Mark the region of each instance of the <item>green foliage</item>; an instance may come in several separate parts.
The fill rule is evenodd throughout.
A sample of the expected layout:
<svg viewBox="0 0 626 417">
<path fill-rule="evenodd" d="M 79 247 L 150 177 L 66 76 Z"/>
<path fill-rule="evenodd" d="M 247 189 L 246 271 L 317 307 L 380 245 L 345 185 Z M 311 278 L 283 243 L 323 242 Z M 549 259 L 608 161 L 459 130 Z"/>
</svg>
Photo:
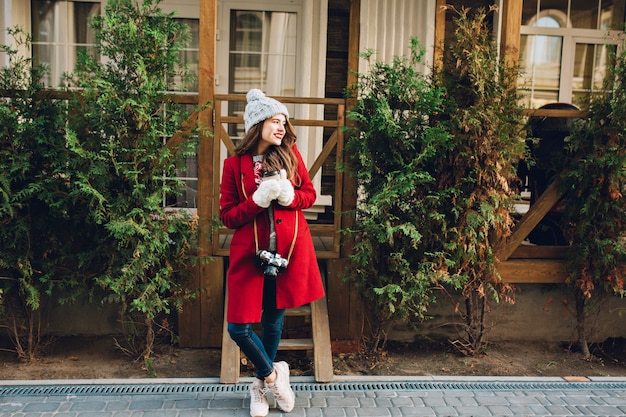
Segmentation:
<svg viewBox="0 0 626 417">
<path fill-rule="evenodd" d="M 492 247 L 511 230 L 512 222 L 509 211 L 514 193 L 508 185 L 515 176 L 515 164 L 524 152 L 522 109 L 518 104 L 515 88 L 516 70 L 499 60 L 485 25 L 487 11 L 479 10 L 471 20 L 464 9 L 456 20 L 457 41 L 446 50 L 448 59 L 443 68 L 436 69 L 431 80 L 418 71 L 423 53 L 417 40 L 412 39 L 410 58 L 395 58 L 392 64 L 371 61 L 369 73 L 359 75 L 357 105 L 348 117 L 354 122 L 354 129 L 346 144 L 351 169 L 357 177 L 360 193 L 356 225 L 348 230 L 355 242 L 349 277 L 367 300 L 375 320 L 372 351 L 384 345 L 385 326 L 395 319 L 425 319 L 429 305 L 435 300 L 433 290 L 444 287 L 460 289 L 465 299 L 482 303 L 484 313 L 487 299 L 512 301 L 510 287 L 502 283 L 497 274 Z M 481 349 L 485 317 L 469 310 L 465 316 L 470 350 Z M 372 50 L 363 55 L 370 60 Z"/>
<path fill-rule="evenodd" d="M 19 28 L 7 29 L 13 40 L 13 45 L 2 45 L 2 51 L 9 57 L 9 64 L 0 71 L 0 91 L 4 92 L 0 104 L 0 294 L 1 306 L 0 319 L 13 338 L 18 357 L 31 360 L 36 355 L 41 337 L 41 324 L 39 317 L 45 298 L 57 289 L 63 291 L 65 297 L 71 297 L 74 289 L 84 288 L 84 278 L 77 270 L 81 263 L 79 253 L 93 246 L 85 243 L 73 231 L 89 229 L 79 221 L 84 216 L 85 208 L 72 196 L 65 171 L 70 158 L 66 150 L 65 131 L 66 112 L 64 103 L 45 97 L 41 80 L 46 71 L 43 66 L 35 65 L 30 58 L 30 37 Z"/>
<path fill-rule="evenodd" d="M 360 95 L 356 106 L 349 115 L 355 127 L 346 144 L 346 152 L 352 156 L 351 167 L 358 180 L 360 191 L 356 225 L 346 231 L 354 236 L 353 268 L 349 277 L 367 300 L 376 323 L 373 330 L 372 351 L 384 347 L 385 328 L 393 319 L 409 317 L 419 319 L 425 318 L 427 307 L 433 300 L 432 291 L 441 262 L 431 261 L 431 252 L 442 252 L 432 231 L 442 227 L 441 205 L 448 192 L 436 190 L 436 157 L 449 146 L 450 136 L 434 122 L 430 116 L 441 111 L 443 92 L 435 87 L 417 70 L 424 52 L 417 40 L 413 38 L 410 58 L 396 57 L 391 64 L 370 61 L 371 68 L 367 74 L 360 74 L 357 87 Z M 370 52 L 362 55 L 369 60 L 372 56 Z"/>
<path fill-rule="evenodd" d="M 515 192 L 509 185 L 516 179 L 516 165 L 524 153 L 524 137 L 523 112 L 516 89 L 518 70 L 499 57 L 487 25 L 487 18 L 494 7 L 490 11 L 479 8 L 470 16 L 470 9 L 457 10 L 455 40 L 446 50 L 444 65 L 436 74 L 436 83 L 447 92 L 443 111 L 453 140 L 450 151 L 443 157 L 437 188 L 451 190 L 454 197 L 448 203 L 450 209 L 446 216 L 451 227 L 441 231 L 453 267 L 455 284 L 462 289 L 466 310 L 464 314 L 466 338 L 458 343 L 466 352 L 480 351 L 484 346 L 484 314 L 488 300 L 513 302 L 511 286 L 502 282 L 497 272 L 493 248 L 510 233 L 512 222 L 510 210 Z"/>
<path fill-rule="evenodd" d="M 181 64 L 179 54 L 189 39 L 188 29 L 157 8 L 159 1 L 145 1 L 140 5 L 130 0 L 110 0 L 103 15 L 96 17 L 92 24 L 96 34 L 95 54 L 80 54 L 75 72 L 68 79 L 69 86 L 80 88 L 81 94 L 70 103 L 72 133 L 68 137 L 68 145 L 75 158 L 70 161 L 72 176 L 72 195 L 83 199 L 91 210 L 91 220 L 96 224 L 100 263 L 106 267 L 95 276 L 95 281 L 107 294 L 106 300 L 121 304 L 124 314 L 139 313 L 146 317 L 146 344 L 143 354 L 146 359 L 151 355 L 152 325 L 158 315 L 179 308 L 187 293 L 185 286 L 189 263 L 193 256 L 194 237 L 197 221 L 184 213 L 168 214 L 162 206 L 164 195 L 176 193 L 181 184 L 172 178 L 176 176 L 175 167 L 184 164 L 182 157 L 192 149 L 173 151 L 164 145 L 164 139 L 175 132 L 185 116 L 183 109 L 166 101 L 166 92 L 172 89 L 171 81 L 184 79 L 187 71 Z"/>
<path fill-rule="evenodd" d="M 571 134 L 565 141 L 572 158 L 562 180 L 565 202 L 562 223 L 567 225 L 564 232 L 571 244 L 572 255 L 568 260 L 568 282 L 576 291 L 578 336 L 585 355 L 589 357 L 584 327 L 585 305 L 596 291 L 614 293 L 624 297 L 624 282 L 626 278 L 626 198 L 623 193 L 626 188 L 626 54 L 623 43 L 617 55 L 613 49 L 608 50 L 615 65 L 609 67 L 602 95 L 595 95 L 590 105 L 588 117 L 577 121 Z"/>
<path fill-rule="evenodd" d="M 14 46 L 1 46 L 11 63 L 0 72 L 0 89 L 4 97 L 0 106 L 0 302 L 2 323 L 9 329 L 20 357 L 32 357 L 41 338 L 42 325 L 38 320 L 44 300 L 68 301 L 78 294 L 96 296 L 120 305 L 124 327 L 144 340 L 141 353 L 148 367 L 158 319 L 176 309 L 190 293 L 185 284 L 196 250 L 197 219 L 183 212 L 171 214 L 162 207 L 164 196 L 177 194 L 182 185 L 175 179 L 177 166 L 184 166 L 184 157 L 195 152 L 195 143 L 188 139 L 174 150 L 165 145 L 165 139 L 175 132 L 186 115 L 184 109 L 168 101 L 166 95 L 175 82 L 186 83 L 188 74 L 180 59 L 180 53 L 189 39 L 188 29 L 157 8 L 158 1 L 110 0 L 105 13 L 92 21 L 96 36 L 95 52 L 80 51 L 76 71 L 66 77 L 67 85 L 79 92 L 68 102 L 50 99 L 40 82 L 47 69 L 32 63 L 29 37 L 17 28 L 9 31 L 14 37 Z"/>
<path fill-rule="evenodd" d="M 570 225 L 565 229 L 575 255 L 569 259 L 570 280 L 588 299 L 596 286 L 624 296 L 626 246 L 623 237 L 626 230 L 626 198 L 623 194 L 626 185 L 626 91 L 626 53 L 622 47 L 620 54 L 615 57 L 616 63 L 607 77 L 603 95 L 594 98 L 587 118 L 577 121 L 571 134 L 566 140 L 567 147 L 573 156 L 572 163 L 568 168 L 563 183 L 566 201 L 564 205 L 564 223 Z"/>
</svg>

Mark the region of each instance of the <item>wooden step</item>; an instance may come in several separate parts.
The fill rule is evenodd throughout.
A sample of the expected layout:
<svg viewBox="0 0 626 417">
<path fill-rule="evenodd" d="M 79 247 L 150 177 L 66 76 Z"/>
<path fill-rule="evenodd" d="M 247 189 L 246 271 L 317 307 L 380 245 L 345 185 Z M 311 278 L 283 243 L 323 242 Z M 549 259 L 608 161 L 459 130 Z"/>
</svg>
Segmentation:
<svg viewBox="0 0 626 417">
<path fill-rule="evenodd" d="M 313 350 L 314 346 L 313 339 L 299 339 L 293 338 L 295 339 L 281 339 L 278 348 L 280 350 Z"/>
<path fill-rule="evenodd" d="M 306 316 L 310 316 L 311 314 L 311 306 L 309 305 L 305 305 L 300 307 L 288 309 L 285 310 L 285 316 L 293 317 Z"/>
<path fill-rule="evenodd" d="M 315 379 L 318 382 L 331 382 L 334 378 L 332 358 L 328 312 L 326 298 L 323 298 L 305 306 L 286 310 L 284 315 L 294 317 L 305 317 L 305 321 L 310 322 L 312 338 L 305 338 L 281 339 L 278 350 L 313 350 L 313 355 Z M 240 349 L 230 337 L 227 330 L 226 311 L 224 311 L 224 325 L 222 341 L 221 369 L 220 378 L 220 383 L 238 383 L 239 379 L 241 358 Z M 226 300 L 225 307 L 228 305 Z"/>
</svg>

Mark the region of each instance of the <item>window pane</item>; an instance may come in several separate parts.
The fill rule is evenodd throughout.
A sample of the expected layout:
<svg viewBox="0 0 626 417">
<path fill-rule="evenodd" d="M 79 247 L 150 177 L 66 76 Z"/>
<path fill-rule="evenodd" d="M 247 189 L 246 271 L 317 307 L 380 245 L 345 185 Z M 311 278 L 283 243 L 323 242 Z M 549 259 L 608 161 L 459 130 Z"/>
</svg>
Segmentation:
<svg viewBox="0 0 626 417">
<path fill-rule="evenodd" d="M 54 3 L 48 1 L 34 0 L 32 2 L 32 32 L 33 42 L 48 42 L 52 41 L 52 35 L 55 30 L 55 25 L 56 21 L 55 16 L 55 10 Z"/>
<path fill-rule="evenodd" d="M 90 22 L 93 17 L 99 14 L 100 5 L 97 3 L 85 3 L 76 2 L 70 3 L 69 12 L 70 16 L 73 16 L 74 35 L 73 39 L 69 39 L 69 43 L 74 42 L 80 44 L 95 44 L 95 33 L 94 29 L 90 27 Z"/>
<path fill-rule="evenodd" d="M 243 67 L 250 68 L 250 71 L 260 71 L 263 39 L 263 12 L 237 11 L 233 11 L 235 23 L 235 30 L 232 35 L 233 45 L 231 65 L 235 71 Z M 245 78 L 245 70 L 242 74 Z"/>
<path fill-rule="evenodd" d="M 259 88 L 269 95 L 278 96 L 291 96 L 295 95 L 297 39 L 297 14 L 292 12 L 233 10 L 230 17 L 231 23 L 229 62 L 229 93 L 245 94 L 250 88 Z M 245 103 L 229 102 L 229 114 L 242 116 L 245 107 Z M 229 133 L 235 142 L 243 133 L 243 126 L 237 126 L 232 123 L 229 127 Z"/>
<path fill-rule="evenodd" d="M 601 0 L 601 6 L 600 29 L 605 30 L 611 29 L 620 30 L 623 28 L 625 16 L 625 0 Z"/>
<path fill-rule="evenodd" d="M 573 28 L 593 29 L 597 29 L 599 25 L 598 18 L 598 0 L 571 0 L 570 19 Z"/>
<path fill-rule="evenodd" d="M 177 178 L 180 184 L 175 184 L 173 180 L 170 183 L 170 187 L 174 188 L 173 192 L 164 197 L 164 207 L 171 208 L 188 208 L 197 209 L 197 173 L 195 178 L 191 177 L 184 177 L 182 171 Z M 189 157 L 187 162 L 189 166 L 197 166 L 197 162 Z"/>
<path fill-rule="evenodd" d="M 572 88 L 573 98 L 573 103 L 584 109 L 589 101 L 595 95 L 602 91 L 604 78 L 607 74 L 607 69 L 613 64 L 613 60 L 610 58 L 611 52 L 615 53 L 615 47 L 613 44 L 608 49 L 605 45 L 593 44 L 577 44 L 575 50 L 575 62 L 573 84 Z"/>
<path fill-rule="evenodd" d="M 180 90 L 188 92 L 198 92 L 198 66 L 199 44 L 199 19 L 176 19 L 180 24 L 187 25 L 191 36 L 190 42 L 184 50 L 180 52 L 180 60 L 186 65 L 189 72 L 190 79 L 184 82 L 180 79 L 171 80 L 170 84 L 178 91 Z"/>
<path fill-rule="evenodd" d="M 82 49 L 89 49 L 95 42 L 94 30 L 90 26 L 90 20 L 100 12 L 100 3 L 88 2 L 32 0 L 31 4 L 32 10 L 31 17 L 33 44 L 33 58 L 36 63 L 47 65 L 50 73 L 44 81 L 47 86 L 55 87 L 59 85 L 63 74 L 73 71 L 76 62 L 77 50 Z"/>
<path fill-rule="evenodd" d="M 523 4 L 522 17 L 522 24 L 527 25 L 531 25 L 533 20 L 538 13 L 538 0 L 524 0 Z"/>
<path fill-rule="evenodd" d="M 297 35 L 296 30 L 296 13 L 233 10 L 231 17 L 231 32 L 230 71 L 230 80 L 229 92 L 234 93 L 245 93 L 251 88 L 259 88 L 272 95 L 292 95 L 295 90 L 295 60 Z"/>
<path fill-rule="evenodd" d="M 524 72 L 520 86 L 524 85 L 524 104 L 535 108 L 550 101 L 570 101 L 582 108 L 585 100 L 600 92 L 606 71 L 610 64 L 605 44 L 618 42 L 615 37 L 607 36 L 607 30 L 614 29 L 619 30 L 623 29 L 626 0 L 524 0 L 522 14 L 520 67 Z M 540 36 L 535 33 L 549 34 L 551 36 Z M 567 74 L 559 73 L 567 70 Z"/>
<path fill-rule="evenodd" d="M 58 80 L 52 75 L 56 73 L 54 70 L 54 66 L 61 66 L 66 60 L 64 56 L 65 48 L 63 47 L 43 44 L 43 45 L 32 44 L 33 60 L 34 65 L 45 65 L 50 69 L 44 75 L 41 82 L 46 86 L 56 86 L 60 80 Z"/>
<path fill-rule="evenodd" d="M 172 180 L 166 177 L 165 181 L 171 181 L 167 184 L 176 189 L 170 193 L 166 193 L 163 197 L 163 205 L 167 208 L 184 208 L 197 209 L 198 178 L 197 145 L 197 135 L 184 140 L 189 140 L 194 141 L 194 146 L 185 157 L 181 164 L 176 166 L 176 179 L 182 182 L 177 187 Z M 189 115 L 195 110 L 195 105 L 185 105 L 186 109 Z"/>
<path fill-rule="evenodd" d="M 568 6 L 568 0 L 539 0 L 540 6 L 540 15 L 547 13 L 553 15 L 557 14 L 567 16 Z M 596 2 L 597 4 L 597 0 L 590 0 Z"/>
<path fill-rule="evenodd" d="M 574 76 L 572 85 L 574 90 L 589 90 L 596 84 L 593 78 L 596 56 L 596 45 L 590 44 L 577 44 L 575 48 L 575 59 Z M 601 84 L 602 79 L 598 80 Z"/>
<path fill-rule="evenodd" d="M 560 80 L 562 45 L 562 38 L 557 36 L 522 35 L 520 55 L 521 59 L 520 65 L 523 79 L 526 81 L 524 90 L 530 90 L 523 95 L 530 97 L 531 107 L 536 108 L 549 102 L 558 101 Z"/>
</svg>

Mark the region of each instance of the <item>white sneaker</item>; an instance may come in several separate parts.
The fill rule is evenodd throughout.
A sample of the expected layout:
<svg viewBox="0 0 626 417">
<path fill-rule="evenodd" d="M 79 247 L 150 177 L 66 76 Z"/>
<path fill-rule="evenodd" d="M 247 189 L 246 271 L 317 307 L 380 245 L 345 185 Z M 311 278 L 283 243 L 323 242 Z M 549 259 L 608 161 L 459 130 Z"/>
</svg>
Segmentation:
<svg viewBox="0 0 626 417">
<path fill-rule="evenodd" d="M 283 361 L 274 364 L 274 368 L 276 371 L 276 380 L 272 383 L 267 382 L 266 386 L 272 393 L 281 410 L 288 413 L 293 410 L 295 402 L 295 395 L 289 383 L 289 368 L 287 363 Z"/>
<path fill-rule="evenodd" d="M 265 385 L 264 381 L 255 378 L 253 383 L 249 386 L 250 396 L 250 415 L 253 417 L 264 417 L 268 415 L 269 411 L 269 404 L 266 395 L 267 389 Z"/>
</svg>

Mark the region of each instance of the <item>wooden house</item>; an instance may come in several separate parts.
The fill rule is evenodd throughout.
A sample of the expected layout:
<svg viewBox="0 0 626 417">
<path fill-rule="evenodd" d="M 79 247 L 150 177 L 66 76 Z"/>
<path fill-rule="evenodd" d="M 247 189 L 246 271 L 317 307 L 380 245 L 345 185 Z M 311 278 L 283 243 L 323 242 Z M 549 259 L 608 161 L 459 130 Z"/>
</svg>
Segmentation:
<svg viewBox="0 0 626 417">
<path fill-rule="evenodd" d="M 191 122 L 208 126 L 212 135 L 201 136 L 197 155 L 180 171 L 187 185 L 182 197 L 163 199 L 174 209 L 194 210 L 205 221 L 217 215 L 221 164 L 243 132 L 242 117 L 246 90 L 256 87 L 288 104 L 299 135 L 300 146 L 319 194 L 317 203 L 307 214 L 314 235 L 320 265 L 326 281 L 328 311 L 332 318 L 330 328 L 332 339 L 352 339 L 360 336 L 363 312 L 355 292 L 340 279 L 349 249 L 337 231 L 354 220 L 340 214 L 355 206 L 355 183 L 335 167 L 342 161 L 343 130 L 351 100 L 344 98 L 344 89 L 355 80 L 354 72 L 365 70 L 358 54 L 368 48 L 376 50 L 375 59 L 386 60 L 408 53 L 409 39 L 416 36 L 427 49 L 426 60 L 428 65 L 440 59 L 441 45 L 451 38 L 453 29 L 452 15 L 441 7 L 447 3 L 459 7 L 488 7 L 495 2 L 498 7 L 490 26 L 502 54 L 520 63 L 526 76 L 519 86 L 530 117 L 578 117 L 577 110 L 539 109 L 548 103 L 578 103 L 583 95 L 598 89 L 607 64 L 605 44 L 618 42 L 607 35 L 609 28 L 623 25 L 626 0 L 181 0 L 164 0 L 162 6 L 191 27 L 193 39 L 185 58 L 197 75 L 197 83 L 189 86 L 189 92 L 176 94 L 177 100 L 193 108 L 200 103 L 212 104 L 192 114 Z M 35 59 L 51 65 L 50 86 L 55 86 L 61 73 L 72 69 L 74 49 L 94 42 L 86 23 L 91 15 L 102 13 L 107 0 L 0 0 L 0 20 L 5 27 L 19 24 L 33 34 Z M 230 230 L 206 228 L 201 253 L 212 256 L 213 262 L 197 267 L 194 284 L 202 289 L 201 296 L 187 305 L 179 320 L 180 345 L 192 347 L 220 347 L 222 342 L 223 316 Z M 518 283 L 562 283 L 565 246 L 535 244 L 526 246 L 524 242 L 560 198 L 555 187 L 549 187 L 540 195 L 533 195 L 533 204 L 524 208 L 515 234 L 499 247 L 500 272 L 506 281 Z M 171 144 L 181 139 L 177 136 L 170 138 Z"/>
</svg>

